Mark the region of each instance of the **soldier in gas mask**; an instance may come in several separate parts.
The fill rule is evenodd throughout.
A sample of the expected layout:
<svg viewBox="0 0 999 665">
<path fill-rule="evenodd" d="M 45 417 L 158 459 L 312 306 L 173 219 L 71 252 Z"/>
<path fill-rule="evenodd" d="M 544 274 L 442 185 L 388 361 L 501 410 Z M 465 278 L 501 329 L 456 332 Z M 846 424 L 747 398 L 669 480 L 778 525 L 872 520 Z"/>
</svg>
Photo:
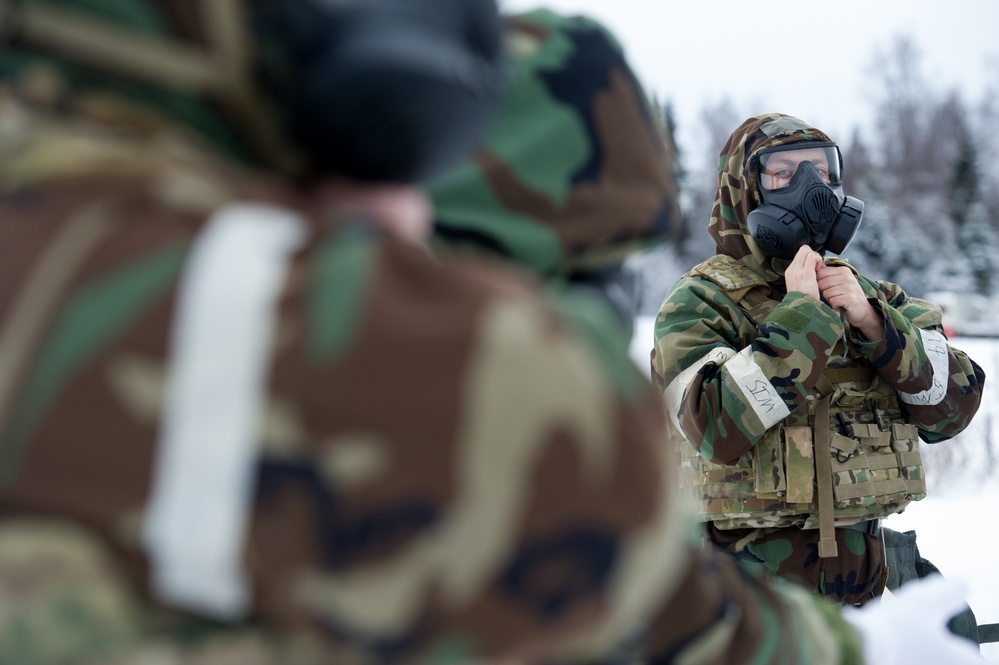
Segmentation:
<svg viewBox="0 0 999 665">
<path fill-rule="evenodd" d="M 709 226 L 718 253 L 679 279 L 665 299 L 655 326 L 653 374 L 665 394 L 681 450 L 681 482 L 698 502 L 711 541 L 740 559 L 756 564 L 767 574 L 795 579 L 844 604 L 862 604 L 881 595 L 888 577 L 881 519 L 926 496 L 919 446 L 949 439 L 967 427 L 980 403 L 985 373 L 966 353 L 949 345 L 942 331 L 940 308 L 908 295 L 898 285 L 866 278 L 840 257 L 862 225 L 863 203 L 843 193 L 841 152 L 826 134 L 791 116 L 770 114 L 746 119 L 721 150 L 718 190 Z"/>
</svg>

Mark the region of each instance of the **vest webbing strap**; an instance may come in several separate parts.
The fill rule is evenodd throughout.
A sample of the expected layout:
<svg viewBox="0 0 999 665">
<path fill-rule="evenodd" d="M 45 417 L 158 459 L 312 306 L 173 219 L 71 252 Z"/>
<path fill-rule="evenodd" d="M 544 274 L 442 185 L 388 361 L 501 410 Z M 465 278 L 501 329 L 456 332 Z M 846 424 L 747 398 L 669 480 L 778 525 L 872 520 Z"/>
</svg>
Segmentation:
<svg viewBox="0 0 999 665">
<path fill-rule="evenodd" d="M 831 396 L 827 395 L 818 402 L 815 418 L 814 438 L 819 522 L 819 557 L 824 558 L 836 557 L 838 553 L 835 534 L 833 499 L 833 482 L 832 477 L 829 423 L 829 408 Z"/>
<path fill-rule="evenodd" d="M 911 485 L 904 479 L 896 478 L 876 481 L 871 481 L 849 485 L 839 488 L 838 495 L 839 500 L 846 500 L 869 496 L 885 496 L 902 493 L 909 491 L 914 493 L 918 488 L 916 482 Z"/>
<path fill-rule="evenodd" d="M 837 471 L 851 471 L 860 469 L 877 470 L 896 469 L 902 467 L 910 467 L 920 465 L 921 459 L 918 452 L 909 452 L 907 453 L 896 453 L 892 455 L 878 455 L 862 457 L 854 457 L 844 462 L 838 463 Z"/>
</svg>

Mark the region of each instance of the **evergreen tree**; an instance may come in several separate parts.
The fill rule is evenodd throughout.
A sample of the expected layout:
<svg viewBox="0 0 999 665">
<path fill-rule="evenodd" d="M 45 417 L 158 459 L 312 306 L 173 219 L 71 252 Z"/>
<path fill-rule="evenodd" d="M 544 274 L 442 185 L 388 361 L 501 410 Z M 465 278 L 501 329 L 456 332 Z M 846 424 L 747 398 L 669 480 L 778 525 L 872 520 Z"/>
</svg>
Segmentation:
<svg viewBox="0 0 999 665">
<path fill-rule="evenodd" d="M 961 255 L 971 276 L 970 291 L 984 295 L 991 296 L 997 292 L 997 278 L 994 267 L 999 265 L 999 245 L 994 227 L 988 215 L 984 203 L 976 201 L 969 208 L 962 223 L 958 228 L 958 244 L 961 249 Z"/>
<path fill-rule="evenodd" d="M 637 314 L 641 316 L 651 316 L 657 313 L 662 302 L 672 285 L 687 269 L 684 262 L 678 255 L 678 247 L 670 242 L 636 254 L 628 258 L 626 265 L 636 275 L 635 298 Z"/>
<path fill-rule="evenodd" d="M 947 235 L 941 241 L 931 244 L 932 252 L 925 266 L 924 273 L 925 290 L 918 292 L 909 292 L 912 296 L 925 296 L 929 293 L 940 292 L 969 293 L 975 291 L 975 285 L 970 264 L 959 247 L 958 239 L 952 235 Z"/>
<path fill-rule="evenodd" d="M 956 245 L 960 256 L 959 260 L 965 264 L 965 270 L 970 276 L 970 283 L 966 287 L 968 291 L 990 296 L 995 290 L 994 267 L 999 256 L 999 243 L 994 224 L 990 219 L 981 195 L 981 179 L 978 161 L 978 148 L 965 121 L 957 125 L 957 138 L 956 155 L 948 185 L 949 211 L 955 230 Z"/>
<path fill-rule="evenodd" d="M 969 210 L 980 198 L 980 181 L 977 154 L 977 149 L 973 141 L 966 123 L 961 123 L 958 129 L 957 146 L 957 153 L 949 180 L 949 193 L 950 215 L 956 227 L 961 228 L 965 223 Z"/>
<path fill-rule="evenodd" d="M 845 251 L 843 257 L 848 260 L 862 273 L 871 277 L 892 280 L 897 267 L 897 261 L 893 256 L 893 245 L 890 227 L 891 219 L 882 195 L 874 183 L 869 179 L 858 184 L 855 196 L 865 203 L 864 213 L 855 237 Z"/>
<path fill-rule="evenodd" d="M 846 194 L 856 196 L 855 192 L 859 191 L 863 183 L 875 177 L 873 161 L 873 157 L 859 130 L 855 128 L 852 134 L 849 146 L 841 145 L 843 160 L 843 186 Z"/>
</svg>

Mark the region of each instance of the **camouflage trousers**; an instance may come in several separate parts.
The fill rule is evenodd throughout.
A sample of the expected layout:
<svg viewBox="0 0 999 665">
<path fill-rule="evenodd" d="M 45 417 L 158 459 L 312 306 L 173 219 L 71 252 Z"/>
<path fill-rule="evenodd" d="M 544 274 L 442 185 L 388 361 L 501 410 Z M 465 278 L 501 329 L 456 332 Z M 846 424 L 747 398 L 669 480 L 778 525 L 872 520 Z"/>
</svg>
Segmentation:
<svg viewBox="0 0 999 665">
<path fill-rule="evenodd" d="M 901 532 L 883 528 L 882 533 L 884 537 L 886 559 L 888 567 L 888 575 L 887 588 L 892 592 L 901 586 L 916 579 L 940 572 L 935 565 L 921 556 L 917 547 L 915 531 Z M 948 627 L 952 633 L 967 638 L 977 646 L 979 642 L 977 620 L 970 607 L 963 612 L 957 615 L 949 622 Z"/>
<path fill-rule="evenodd" d="M 791 580 L 814 590 L 836 603 L 852 605 L 861 605 L 881 595 L 887 579 L 883 548 L 878 537 L 857 530 L 836 528 L 835 532 L 839 553 L 838 557 L 824 558 L 818 556 L 819 530 L 793 527 L 766 529 L 719 529 L 709 522 L 706 532 L 710 541 L 742 562 L 743 566 L 769 577 Z"/>
</svg>

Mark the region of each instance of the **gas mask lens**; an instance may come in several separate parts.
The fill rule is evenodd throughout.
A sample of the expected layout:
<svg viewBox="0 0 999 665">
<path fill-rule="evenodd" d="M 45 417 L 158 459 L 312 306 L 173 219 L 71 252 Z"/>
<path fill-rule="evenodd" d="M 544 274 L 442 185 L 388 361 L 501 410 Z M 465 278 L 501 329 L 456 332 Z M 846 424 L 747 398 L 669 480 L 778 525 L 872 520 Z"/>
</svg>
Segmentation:
<svg viewBox="0 0 999 665">
<path fill-rule="evenodd" d="M 791 145 L 768 149 L 759 153 L 759 184 L 762 189 L 770 191 L 782 189 L 788 186 L 802 164 L 806 162 L 810 163 L 820 178 L 826 183 L 834 187 L 840 186 L 842 182 L 839 151 L 834 143 L 797 143 Z"/>
</svg>

